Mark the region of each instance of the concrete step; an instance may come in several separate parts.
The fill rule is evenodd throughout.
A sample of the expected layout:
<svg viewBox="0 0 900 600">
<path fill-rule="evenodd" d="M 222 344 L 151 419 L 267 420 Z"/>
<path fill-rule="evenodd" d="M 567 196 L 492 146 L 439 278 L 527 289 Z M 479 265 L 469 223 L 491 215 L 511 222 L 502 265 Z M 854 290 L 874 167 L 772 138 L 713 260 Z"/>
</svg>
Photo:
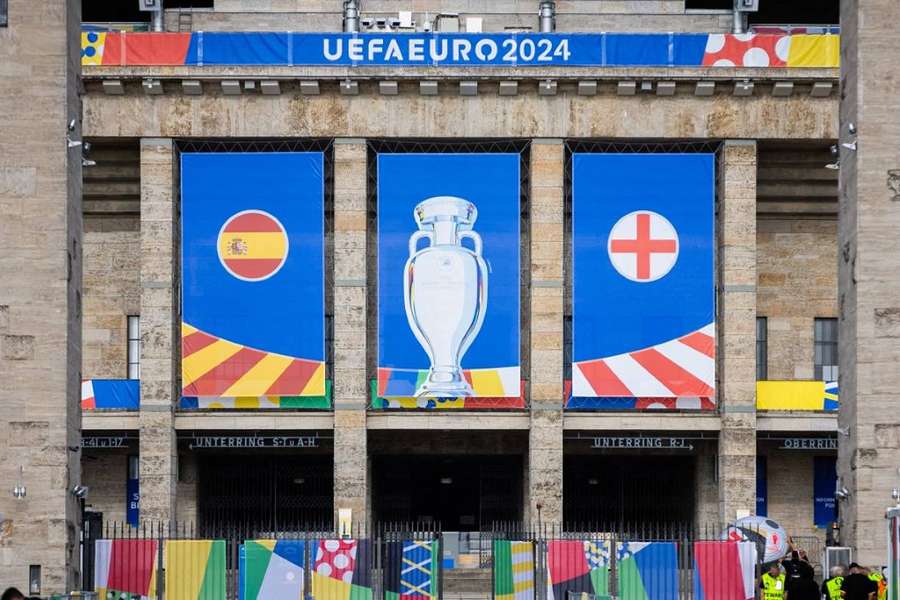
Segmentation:
<svg viewBox="0 0 900 600">
<path fill-rule="evenodd" d="M 474 598 L 468 598 L 469 594 L 481 598 L 485 595 L 490 596 L 491 592 L 492 579 L 491 570 L 484 568 L 476 569 L 448 569 L 443 571 L 443 589 L 445 600 L 449 594 L 465 594 L 466 598 L 457 598 L 453 600 L 477 600 Z"/>
<path fill-rule="evenodd" d="M 489 594 L 470 592 L 459 592 L 449 593 L 445 591 L 442 595 L 442 600 L 491 600 L 491 595 Z"/>
</svg>

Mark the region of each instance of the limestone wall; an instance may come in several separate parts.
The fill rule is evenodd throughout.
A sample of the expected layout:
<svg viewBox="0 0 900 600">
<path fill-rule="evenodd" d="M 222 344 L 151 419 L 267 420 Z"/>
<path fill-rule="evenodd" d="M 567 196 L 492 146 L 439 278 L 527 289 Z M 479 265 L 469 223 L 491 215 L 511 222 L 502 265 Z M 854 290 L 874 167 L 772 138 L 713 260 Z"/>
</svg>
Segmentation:
<svg viewBox="0 0 900 600">
<path fill-rule="evenodd" d="M 80 1 L 10 0 L 8 26 L 0 28 L 0 228 L 0 370 L 5 398 L 0 417 L 0 481 L 5 482 L 0 504 L 0 582 L 28 590 L 29 565 L 41 566 L 42 596 L 72 590 L 78 575 L 78 502 L 70 490 L 81 481 L 77 449 L 80 445 L 79 374 L 81 368 L 82 260 L 81 160 L 77 147 L 69 148 L 66 139 L 81 140 L 78 31 Z M 24 498 L 14 499 L 12 489 L 19 482 L 28 490 Z"/>
<path fill-rule="evenodd" d="M 90 488 L 85 510 L 102 513 L 104 522 L 109 525 L 113 522 L 123 523 L 126 519 L 127 498 L 126 489 L 128 470 L 128 458 L 129 452 L 121 452 L 113 450 L 102 450 L 93 452 L 85 451 L 82 461 L 83 483 Z"/>
<path fill-rule="evenodd" d="M 774 380 L 813 379 L 813 330 L 815 317 L 837 317 L 837 223 L 835 219 L 799 219 L 759 220 L 757 231 L 757 268 L 758 272 L 757 315 L 768 319 L 768 378 Z"/>
<path fill-rule="evenodd" d="M 84 235 L 83 358 L 82 374 L 84 378 L 117 379 L 127 377 L 127 315 L 140 315 L 140 236 L 138 218 L 86 218 Z"/>
</svg>

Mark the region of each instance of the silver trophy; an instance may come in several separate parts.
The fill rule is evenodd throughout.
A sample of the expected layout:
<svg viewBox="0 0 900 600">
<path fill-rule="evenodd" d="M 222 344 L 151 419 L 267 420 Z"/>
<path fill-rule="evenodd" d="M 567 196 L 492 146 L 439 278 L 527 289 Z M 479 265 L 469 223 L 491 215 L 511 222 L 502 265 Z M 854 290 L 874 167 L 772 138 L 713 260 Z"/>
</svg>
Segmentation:
<svg viewBox="0 0 900 600">
<path fill-rule="evenodd" d="M 416 390 L 416 397 L 449 397 L 472 396 L 474 392 L 464 377 L 461 366 L 461 359 L 480 331 L 487 307 L 488 270 L 482 255 L 482 239 L 472 228 L 477 218 L 477 207 L 465 199 L 449 196 L 427 198 L 415 207 L 414 216 L 419 229 L 409 239 L 409 257 L 404 268 L 404 303 L 409 326 L 430 359 L 431 364 L 426 381 Z M 461 244 L 466 237 L 473 242 L 474 251 Z M 417 243 L 426 238 L 430 243 L 420 250 Z"/>
</svg>

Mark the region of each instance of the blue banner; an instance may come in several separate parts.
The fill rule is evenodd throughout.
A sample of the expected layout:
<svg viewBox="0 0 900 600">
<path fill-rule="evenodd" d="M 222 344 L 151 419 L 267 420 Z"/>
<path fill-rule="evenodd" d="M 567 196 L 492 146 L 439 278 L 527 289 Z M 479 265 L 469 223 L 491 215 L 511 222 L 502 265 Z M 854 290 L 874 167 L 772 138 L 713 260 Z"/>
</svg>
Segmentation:
<svg viewBox="0 0 900 600">
<path fill-rule="evenodd" d="M 140 497 L 139 486 L 139 477 L 129 477 L 127 481 L 126 490 L 126 519 L 129 525 L 135 527 L 139 527 L 139 501 Z"/>
<path fill-rule="evenodd" d="M 455 407 L 471 406 L 472 398 L 513 398 L 520 402 L 519 324 L 520 270 L 520 156 L 516 154 L 379 154 L 378 159 L 378 396 L 423 399 L 422 408 L 433 407 L 439 401 L 448 401 Z"/>
<path fill-rule="evenodd" d="M 130 410 L 138 410 L 140 406 L 140 381 L 136 379 L 118 380 L 91 379 L 82 381 L 81 405 L 83 410 L 107 410 L 111 409 Z"/>
<path fill-rule="evenodd" d="M 630 154 L 575 154 L 573 161 L 573 374 L 571 407 L 590 408 L 583 398 L 596 398 L 604 408 L 611 397 L 635 398 L 634 408 L 706 408 L 715 394 L 715 332 L 713 272 L 714 154 Z"/>
<path fill-rule="evenodd" d="M 835 519 L 835 493 L 837 480 L 836 457 L 826 456 L 815 456 L 814 461 L 814 523 L 816 527 L 824 528 L 830 525 Z"/>
<path fill-rule="evenodd" d="M 767 516 L 767 460 L 765 456 L 757 455 L 756 460 L 756 516 Z"/>
<path fill-rule="evenodd" d="M 221 64 L 242 65 L 423 66 L 700 66 L 703 62 L 709 34 L 640 34 L 618 33 L 597 34 L 487 33 L 325 33 L 197 32 L 192 35 L 185 62 L 189 65 Z"/>
<path fill-rule="evenodd" d="M 182 324 L 182 394 L 191 397 L 239 398 L 324 396 L 324 156 L 318 152 L 288 152 L 284 153 L 185 153 L 181 156 L 183 305 Z"/>
</svg>

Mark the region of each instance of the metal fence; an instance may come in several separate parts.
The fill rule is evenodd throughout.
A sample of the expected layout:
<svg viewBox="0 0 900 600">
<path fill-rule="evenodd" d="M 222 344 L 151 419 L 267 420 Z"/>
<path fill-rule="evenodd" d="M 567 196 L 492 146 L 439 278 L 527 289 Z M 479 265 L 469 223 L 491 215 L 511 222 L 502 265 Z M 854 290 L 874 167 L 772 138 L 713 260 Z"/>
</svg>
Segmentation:
<svg viewBox="0 0 900 600">
<path fill-rule="evenodd" d="M 693 598 L 715 598 L 742 599 L 755 597 L 755 585 L 761 571 L 765 548 L 754 541 L 722 540 L 722 526 L 711 524 L 699 527 L 691 524 L 642 522 L 633 524 L 613 523 L 596 523 L 565 527 L 543 524 L 537 527 L 524 527 L 520 524 L 496 524 L 492 536 L 492 596 L 499 599 L 570 600 L 602 600 L 606 598 L 625 600 L 685 600 Z"/>
<path fill-rule="evenodd" d="M 93 592 L 100 600 L 150 598 L 161 600 L 281 600 L 285 598 L 316 600 L 389 600 L 411 595 L 437 600 L 441 598 L 442 560 L 442 537 L 432 526 L 412 523 L 392 524 L 370 528 L 355 522 L 340 533 L 333 527 L 292 531 L 263 531 L 239 526 L 198 528 L 192 523 L 146 523 L 136 529 L 119 523 L 110 523 L 83 541 L 82 556 L 83 590 Z"/>
</svg>

